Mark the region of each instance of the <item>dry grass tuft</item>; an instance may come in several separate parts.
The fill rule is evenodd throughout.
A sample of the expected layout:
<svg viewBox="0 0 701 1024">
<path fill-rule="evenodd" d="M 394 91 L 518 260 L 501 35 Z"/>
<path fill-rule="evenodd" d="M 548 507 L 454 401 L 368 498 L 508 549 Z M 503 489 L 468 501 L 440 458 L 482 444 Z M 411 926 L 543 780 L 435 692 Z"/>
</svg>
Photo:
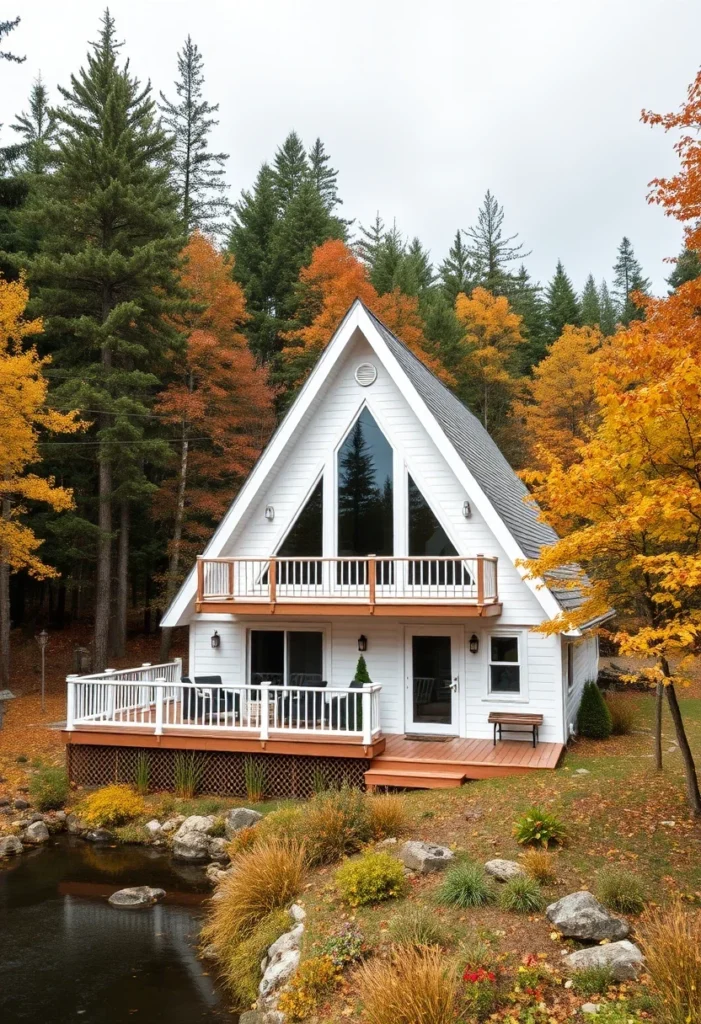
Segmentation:
<svg viewBox="0 0 701 1024">
<path fill-rule="evenodd" d="M 410 947 L 404 947 L 388 960 L 374 959 L 362 965 L 358 973 L 359 990 L 364 1009 L 362 1018 L 369 1024 L 454 1024 L 459 1018 L 460 1011 L 458 974 L 453 963 L 445 958 L 441 951 L 434 948 L 417 950 Z"/>
<path fill-rule="evenodd" d="M 644 918 L 640 943 L 646 959 L 646 970 L 650 978 L 653 989 L 662 1002 L 664 1018 L 672 1024 L 701 1024 L 701 911 L 686 911 L 679 901 L 669 907 L 652 911 Z"/>
<path fill-rule="evenodd" d="M 632 731 L 635 718 L 635 705 L 631 698 L 623 693 L 607 692 L 605 698 L 605 702 L 611 715 L 613 735 L 629 735 Z"/>
<path fill-rule="evenodd" d="M 529 876 L 542 884 L 547 884 L 552 882 L 556 879 L 555 862 L 553 856 L 544 850 L 536 848 L 530 848 L 524 855 L 522 861 L 523 866 Z"/>
<path fill-rule="evenodd" d="M 379 794 L 367 798 L 372 836 L 378 840 L 402 835 L 408 830 L 409 822 L 405 800 L 401 796 L 394 794 Z"/>
</svg>

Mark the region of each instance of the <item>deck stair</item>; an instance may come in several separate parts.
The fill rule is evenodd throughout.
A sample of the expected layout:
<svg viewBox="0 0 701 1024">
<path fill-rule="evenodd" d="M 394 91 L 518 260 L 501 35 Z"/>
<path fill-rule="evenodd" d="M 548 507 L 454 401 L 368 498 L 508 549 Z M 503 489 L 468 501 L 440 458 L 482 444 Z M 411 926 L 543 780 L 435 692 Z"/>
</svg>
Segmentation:
<svg viewBox="0 0 701 1024">
<path fill-rule="evenodd" d="M 364 775 L 367 788 L 388 787 L 432 789 L 459 788 L 465 782 L 465 770 L 453 764 L 422 764 L 414 762 L 397 762 L 390 760 L 386 761 L 375 758 Z"/>
</svg>

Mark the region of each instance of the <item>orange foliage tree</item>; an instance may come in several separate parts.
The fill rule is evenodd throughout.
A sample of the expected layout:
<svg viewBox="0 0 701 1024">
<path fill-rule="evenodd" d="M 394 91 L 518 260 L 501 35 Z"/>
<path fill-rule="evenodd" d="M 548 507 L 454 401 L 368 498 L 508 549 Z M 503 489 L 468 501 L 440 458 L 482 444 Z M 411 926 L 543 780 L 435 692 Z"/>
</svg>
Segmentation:
<svg viewBox="0 0 701 1024">
<path fill-rule="evenodd" d="M 26 321 L 23 316 L 29 294 L 22 281 L 8 282 L 0 276 L 0 453 L 0 689 L 8 686 L 10 669 L 9 652 L 10 616 L 9 579 L 11 573 L 24 569 L 37 579 L 58 576 L 54 569 L 42 562 L 37 552 L 41 542 L 23 520 L 27 502 L 43 502 L 59 511 L 72 508 L 72 491 L 56 485 L 53 479 L 26 472 L 27 467 L 40 462 L 39 439 L 41 430 L 56 433 L 73 432 L 81 427 L 74 412 L 62 413 L 46 409 L 48 384 L 43 374 L 43 368 L 51 360 L 40 358 L 35 347 L 25 347 L 25 340 L 42 333 L 42 321 Z"/>
<path fill-rule="evenodd" d="M 416 297 L 404 295 L 397 289 L 380 297 L 370 281 L 365 267 L 341 240 L 329 240 L 314 250 L 310 263 L 300 272 L 300 299 L 297 314 L 300 326 L 284 334 L 286 343 L 283 349 L 281 377 L 291 393 L 303 383 L 323 350 L 330 340 L 353 301 L 358 298 L 394 332 L 425 365 L 448 384 L 455 381 L 431 350 L 424 334 Z"/>
<path fill-rule="evenodd" d="M 233 259 L 220 253 L 200 232 L 194 232 L 185 249 L 182 284 L 192 301 L 191 311 L 177 324 L 187 336 L 186 351 L 173 358 L 172 381 L 159 396 L 155 409 L 164 421 L 177 428 L 180 443 L 177 462 L 162 484 L 154 502 L 154 516 L 168 526 L 170 536 L 168 570 L 164 581 L 166 601 L 170 603 L 178 586 L 261 451 L 274 425 L 273 405 L 274 397 L 265 369 L 257 364 L 240 329 L 247 319 L 243 289 L 232 279 Z M 170 631 L 163 630 L 162 657 L 168 657 Z"/>
</svg>

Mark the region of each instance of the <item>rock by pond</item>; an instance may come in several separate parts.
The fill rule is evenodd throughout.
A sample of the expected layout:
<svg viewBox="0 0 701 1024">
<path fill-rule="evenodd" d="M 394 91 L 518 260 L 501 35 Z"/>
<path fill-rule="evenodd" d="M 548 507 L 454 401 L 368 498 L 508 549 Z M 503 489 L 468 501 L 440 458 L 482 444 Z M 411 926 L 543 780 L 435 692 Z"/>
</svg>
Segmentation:
<svg viewBox="0 0 701 1024">
<path fill-rule="evenodd" d="M 166 895 L 165 890 L 144 885 L 142 886 L 128 887 L 117 891 L 108 898 L 108 902 L 113 906 L 123 908 L 140 908 L 152 906 Z"/>
</svg>

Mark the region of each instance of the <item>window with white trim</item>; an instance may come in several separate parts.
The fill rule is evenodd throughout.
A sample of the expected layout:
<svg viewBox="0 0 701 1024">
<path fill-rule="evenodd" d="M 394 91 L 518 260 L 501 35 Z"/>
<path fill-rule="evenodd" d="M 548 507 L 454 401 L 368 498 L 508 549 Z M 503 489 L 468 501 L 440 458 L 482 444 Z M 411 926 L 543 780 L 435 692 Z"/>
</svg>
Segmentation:
<svg viewBox="0 0 701 1024">
<path fill-rule="evenodd" d="M 567 689 L 569 693 L 574 685 L 574 644 L 571 642 L 566 642 L 565 646 L 566 650 L 566 667 Z"/>
<path fill-rule="evenodd" d="M 498 695 L 521 694 L 521 670 L 519 650 L 519 636 L 493 635 L 489 639 L 489 693 Z"/>
</svg>

